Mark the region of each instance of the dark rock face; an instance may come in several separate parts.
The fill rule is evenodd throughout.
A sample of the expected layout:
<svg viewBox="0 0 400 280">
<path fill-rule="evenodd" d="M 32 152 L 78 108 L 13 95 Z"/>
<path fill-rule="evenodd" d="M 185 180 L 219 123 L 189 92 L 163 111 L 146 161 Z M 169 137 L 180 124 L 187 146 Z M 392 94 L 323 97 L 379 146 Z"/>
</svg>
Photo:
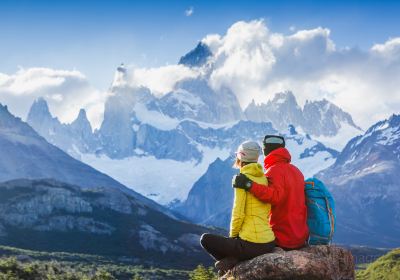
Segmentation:
<svg viewBox="0 0 400 280">
<path fill-rule="evenodd" d="M 226 228 L 229 224 L 233 198 L 233 192 L 230 179 L 238 171 L 232 168 L 232 166 L 234 159 L 231 157 L 224 161 L 218 159 L 210 165 L 206 173 L 196 182 L 191 190 L 187 200 L 183 204 L 179 206 L 174 210 L 194 222 Z"/>
<path fill-rule="evenodd" d="M 188 53 L 180 58 L 179 63 L 189 67 L 199 67 L 205 64 L 210 56 L 212 56 L 212 53 L 207 45 L 201 42 L 199 42 L 195 49 L 192 50 Z"/>
<path fill-rule="evenodd" d="M 288 280 L 296 279 L 299 280 L 340 280 L 355 279 L 355 270 L 353 258 L 350 252 L 345 249 L 334 246 L 326 246 L 320 245 L 318 246 L 311 246 L 300 250 L 286 251 L 278 248 L 272 253 L 263 255 L 248 261 L 242 262 L 237 265 L 220 279 L 222 280 L 235 279 L 249 279 Z"/>
</svg>

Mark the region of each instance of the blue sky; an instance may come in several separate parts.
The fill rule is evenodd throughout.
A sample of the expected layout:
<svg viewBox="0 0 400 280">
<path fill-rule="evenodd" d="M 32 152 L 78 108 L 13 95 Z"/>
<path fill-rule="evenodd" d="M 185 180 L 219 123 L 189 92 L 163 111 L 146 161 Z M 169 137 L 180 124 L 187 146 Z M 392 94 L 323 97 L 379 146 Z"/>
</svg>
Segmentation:
<svg viewBox="0 0 400 280">
<path fill-rule="evenodd" d="M 158 66 L 177 62 L 179 57 L 194 47 L 197 42 L 207 34 L 216 33 L 223 35 L 230 26 L 237 21 L 264 18 L 269 29 L 275 32 L 286 34 L 293 33 L 289 29 L 292 25 L 297 30 L 314 28 L 319 26 L 331 29 L 331 37 L 338 48 L 349 46 L 367 49 L 376 43 L 384 43 L 388 38 L 400 36 L 400 1 L 236 1 L 67 1 L 2 1 L 0 3 L 0 72 L 10 74 L 14 73 L 18 67 L 47 67 L 61 69 L 77 69 L 86 75 L 93 85 L 101 89 L 106 89 L 111 82 L 114 70 L 119 63 L 123 62 L 143 67 Z M 191 17 L 184 14 L 191 6 L 193 10 Z"/>
</svg>

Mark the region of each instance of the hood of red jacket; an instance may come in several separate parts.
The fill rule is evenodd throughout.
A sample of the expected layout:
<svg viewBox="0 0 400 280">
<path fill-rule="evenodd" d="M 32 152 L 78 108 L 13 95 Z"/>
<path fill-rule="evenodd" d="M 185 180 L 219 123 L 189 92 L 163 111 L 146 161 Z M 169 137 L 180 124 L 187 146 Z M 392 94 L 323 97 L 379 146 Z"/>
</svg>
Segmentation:
<svg viewBox="0 0 400 280">
<path fill-rule="evenodd" d="M 289 152 L 286 148 L 279 148 L 274 150 L 267 155 L 264 160 L 264 165 L 265 169 L 267 169 L 273 165 L 277 163 L 290 163 L 291 159 L 291 156 Z"/>
</svg>

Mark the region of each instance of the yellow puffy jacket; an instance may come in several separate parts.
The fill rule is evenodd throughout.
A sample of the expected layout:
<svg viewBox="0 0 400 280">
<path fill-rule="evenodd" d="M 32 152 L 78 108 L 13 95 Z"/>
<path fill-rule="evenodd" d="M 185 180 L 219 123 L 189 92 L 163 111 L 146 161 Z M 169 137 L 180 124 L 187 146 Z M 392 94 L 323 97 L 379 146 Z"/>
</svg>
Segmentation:
<svg viewBox="0 0 400 280">
<path fill-rule="evenodd" d="M 270 212 L 271 208 L 271 204 L 264 203 L 259 200 L 249 192 L 246 192 L 244 189 L 234 188 L 234 203 L 232 213 L 230 231 L 230 237 L 239 237 L 244 240 L 255 243 L 266 243 L 271 242 L 276 239 L 269 223 Z M 263 172 L 262 166 L 257 163 L 251 163 L 244 166 L 240 169 L 240 173 L 244 174 L 253 181 L 259 184 L 264 184 L 267 188 L 267 180 Z"/>
</svg>

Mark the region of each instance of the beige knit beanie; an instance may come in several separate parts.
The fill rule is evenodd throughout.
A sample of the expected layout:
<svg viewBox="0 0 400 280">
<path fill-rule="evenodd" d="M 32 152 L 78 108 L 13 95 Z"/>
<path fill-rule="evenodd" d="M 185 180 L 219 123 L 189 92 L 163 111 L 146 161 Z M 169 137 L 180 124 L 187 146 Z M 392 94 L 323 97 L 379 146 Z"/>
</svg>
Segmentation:
<svg viewBox="0 0 400 280">
<path fill-rule="evenodd" d="M 244 141 L 238 148 L 236 153 L 236 157 L 243 162 L 257 162 L 261 152 L 261 149 L 258 143 L 253 141 Z"/>
</svg>

